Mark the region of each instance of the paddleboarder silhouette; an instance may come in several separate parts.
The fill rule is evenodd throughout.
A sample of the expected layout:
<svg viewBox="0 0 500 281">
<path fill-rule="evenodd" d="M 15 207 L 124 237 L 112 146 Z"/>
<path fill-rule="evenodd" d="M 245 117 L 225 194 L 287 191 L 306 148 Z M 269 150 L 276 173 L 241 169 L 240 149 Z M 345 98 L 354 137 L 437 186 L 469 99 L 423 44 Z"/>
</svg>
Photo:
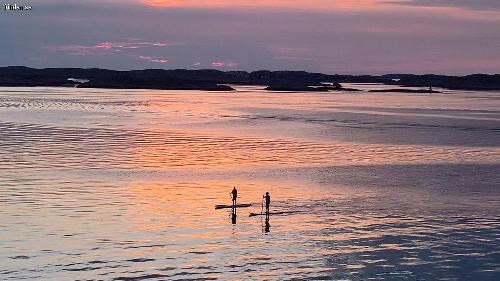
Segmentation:
<svg viewBox="0 0 500 281">
<path fill-rule="evenodd" d="M 265 192 L 267 193 L 263 196 L 264 201 L 265 199 L 266 215 L 266 219 L 268 219 L 269 215 L 270 200 L 270 196 L 269 192 Z"/>
<path fill-rule="evenodd" d="M 235 186 L 234 185 L 233 189 L 230 194 L 231 194 L 232 202 L 233 206 L 237 205 L 236 204 L 237 196 L 237 190 Z"/>
</svg>

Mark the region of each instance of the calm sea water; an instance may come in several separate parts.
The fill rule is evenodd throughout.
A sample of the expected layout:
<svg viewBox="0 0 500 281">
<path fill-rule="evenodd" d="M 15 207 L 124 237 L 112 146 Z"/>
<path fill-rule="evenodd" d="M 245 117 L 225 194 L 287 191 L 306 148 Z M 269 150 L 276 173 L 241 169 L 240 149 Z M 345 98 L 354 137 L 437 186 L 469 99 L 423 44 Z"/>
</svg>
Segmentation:
<svg viewBox="0 0 500 281">
<path fill-rule="evenodd" d="M 49 88 L 0 88 L 0 280 L 500 280 L 500 93 L 447 91 L 443 94 L 297 93 L 267 93 L 256 87 L 240 87 L 233 93 L 186 91 L 110 90 Z M 238 210 L 235 224 L 227 210 L 214 210 L 214 205 L 230 203 L 229 192 L 234 184 L 239 188 L 239 202 L 255 204 L 250 208 Z M 262 196 L 268 190 L 272 196 L 271 211 L 285 213 L 271 216 L 268 222 L 260 217 L 248 217 L 250 212 L 261 212 Z M 354 85 L 366 89 L 382 87 L 378 85 Z"/>
</svg>

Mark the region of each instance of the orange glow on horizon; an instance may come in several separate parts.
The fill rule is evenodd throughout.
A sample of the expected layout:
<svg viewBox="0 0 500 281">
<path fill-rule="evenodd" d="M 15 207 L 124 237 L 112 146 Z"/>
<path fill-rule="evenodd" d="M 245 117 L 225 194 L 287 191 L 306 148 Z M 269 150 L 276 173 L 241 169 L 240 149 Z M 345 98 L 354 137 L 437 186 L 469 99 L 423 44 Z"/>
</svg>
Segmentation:
<svg viewBox="0 0 500 281">
<path fill-rule="evenodd" d="M 182 1 L 176 0 L 143 0 L 143 2 L 147 5 L 157 7 L 165 7 L 172 6 L 176 4 L 182 3 Z"/>
<path fill-rule="evenodd" d="M 346 13 L 373 12 L 414 12 L 418 15 L 435 15 L 456 18 L 463 18 L 471 20 L 475 20 L 498 21 L 498 11 L 489 11 L 471 10 L 458 6 L 430 6 L 404 5 L 409 1 L 401 0 L 397 1 L 371 0 L 317 0 L 313 3 L 293 0 L 239 0 L 238 1 L 222 0 L 139 0 L 143 3 L 149 6 L 159 8 L 183 7 L 186 8 L 268 8 L 293 9 L 317 11 L 334 11 Z"/>
<path fill-rule="evenodd" d="M 373 9 L 387 7 L 389 3 L 385 3 L 378 0 L 340 0 L 336 1 L 326 0 L 316 0 L 313 6 L 310 2 L 303 2 L 288 0 L 270 0 L 266 1 L 252 0 L 231 1 L 227 0 L 214 0 L 210 1 L 202 0 L 140 0 L 147 5 L 155 7 L 173 7 L 177 6 L 190 7 L 267 7 L 296 8 L 318 10 L 328 9 L 343 10 Z"/>
</svg>

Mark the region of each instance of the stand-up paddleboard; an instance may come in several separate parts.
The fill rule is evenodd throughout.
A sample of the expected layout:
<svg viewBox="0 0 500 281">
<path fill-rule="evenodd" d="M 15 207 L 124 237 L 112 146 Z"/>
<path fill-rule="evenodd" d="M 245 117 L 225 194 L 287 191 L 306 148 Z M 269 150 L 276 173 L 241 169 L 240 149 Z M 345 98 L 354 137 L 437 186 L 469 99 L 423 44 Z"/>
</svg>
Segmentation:
<svg viewBox="0 0 500 281">
<path fill-rule="evenodd" d="M 275 215 L 288 214 L 299 213 L 296 211 L 284 211 L 282 212 L 270 212 L 269 215 Z M 251 213 L 250 212 L 249 217 L 260 216 L 265 216 L 268 214 L 264 213 Z"/>
<path fill-rule="evenodd" d="M 253 205 L 251 204 L 238 204 L 234 205 L 230 204 L 232 205 L 215 205 L 215 209 L 217 210 L 220 209 L 237 208 L 245 208 L 250 207 Z"/>
</svg>

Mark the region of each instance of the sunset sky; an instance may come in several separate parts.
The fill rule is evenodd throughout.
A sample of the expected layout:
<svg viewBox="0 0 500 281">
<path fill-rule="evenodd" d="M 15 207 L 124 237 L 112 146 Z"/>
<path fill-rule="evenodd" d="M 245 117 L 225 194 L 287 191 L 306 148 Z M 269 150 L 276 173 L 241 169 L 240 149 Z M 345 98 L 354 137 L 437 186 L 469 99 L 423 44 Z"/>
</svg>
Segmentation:
<svg viewBox="0 0 500 281">
<path fill-rule="evenodd" d="M 500 73 L 500 0 L 315 0 L 307 1 L 285 0 L 115 0 L 92 1 L 70 0 L 39 0 L 30 2 L 16 2 L 20 5 L 31 5 L 34 9 L 26 11 L 0 11 L 0 66 L 21 65 L 36 67 L 94 67 L 114 69 L 173 68 L 237 70 L 301 70 L 331 73 L 361 74 L 400 73 L 434 73 L 445 74 Z"/>
</svg>

